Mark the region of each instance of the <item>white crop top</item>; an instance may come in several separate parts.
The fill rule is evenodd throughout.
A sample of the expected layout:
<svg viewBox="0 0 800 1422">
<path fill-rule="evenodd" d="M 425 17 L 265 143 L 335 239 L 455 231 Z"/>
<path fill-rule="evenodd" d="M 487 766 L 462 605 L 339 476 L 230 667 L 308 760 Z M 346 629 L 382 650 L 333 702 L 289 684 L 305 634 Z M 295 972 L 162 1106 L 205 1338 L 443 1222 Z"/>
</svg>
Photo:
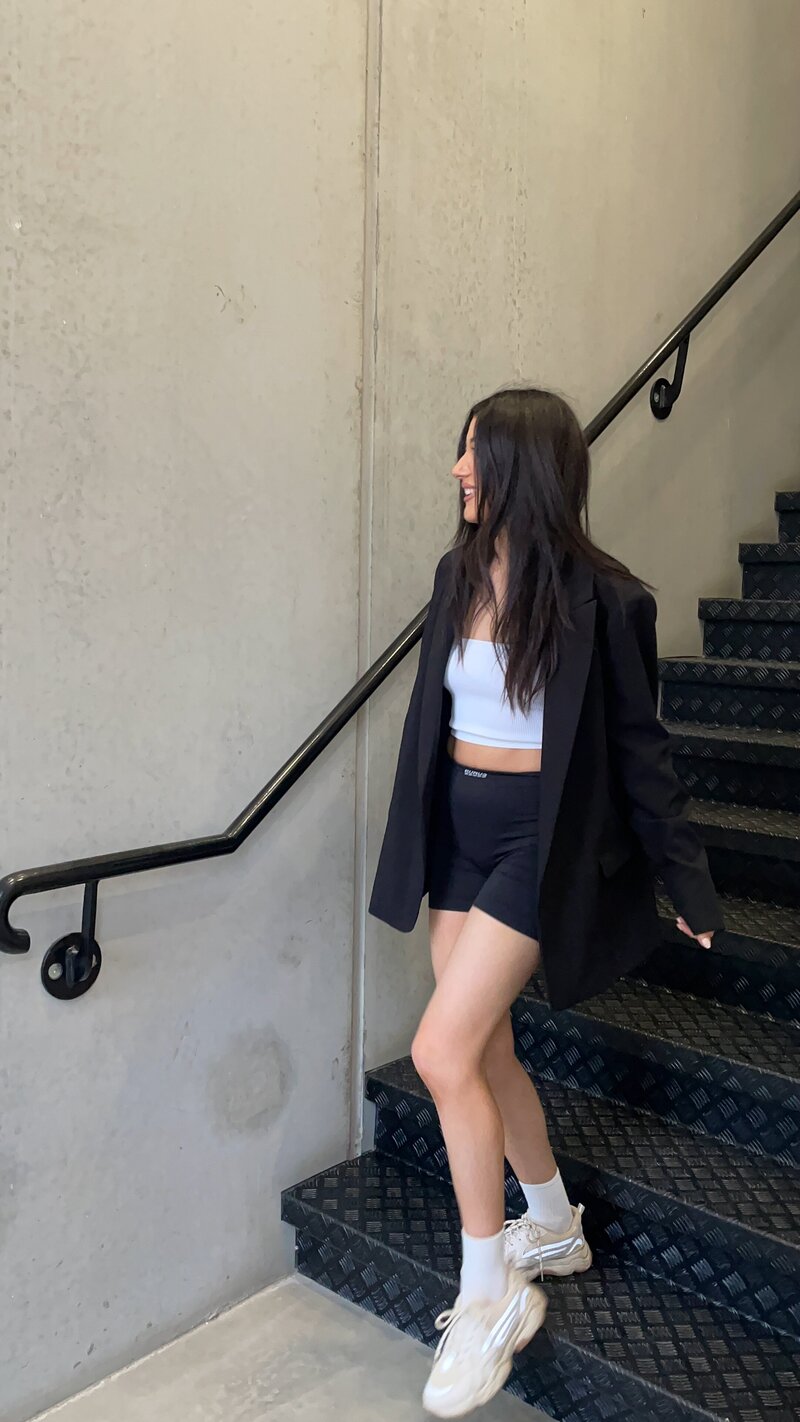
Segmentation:
<svg viewBox="0 0 800 1422">
<path fill-rule="evenodd" d="M 453 697 L 449 729 L 455 737 L 470 742 L 507 748 L 541 748 L 544 704 L 544 688 L 534 696 L 528 716 L 509 706 L 504 683 L 504 669 L 500 664 L 496 649 L 507 645 L 481 639 L 467 638 L 464 642 L 463 662 L 459 659 L 457 641 L 453 645 L 445 669 L 444 684 Z"/>
</svg>

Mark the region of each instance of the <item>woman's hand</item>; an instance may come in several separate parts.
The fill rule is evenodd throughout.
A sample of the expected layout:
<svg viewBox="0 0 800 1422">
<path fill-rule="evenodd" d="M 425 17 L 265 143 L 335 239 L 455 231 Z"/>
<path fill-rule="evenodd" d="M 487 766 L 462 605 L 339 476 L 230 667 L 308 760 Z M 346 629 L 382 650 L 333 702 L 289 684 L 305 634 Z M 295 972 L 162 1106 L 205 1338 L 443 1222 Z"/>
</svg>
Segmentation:
<svg viewBox="0 0 800 1422">
<path fill-rule="evenodd" d="M 704 933 L 694 934 L 682 916 L 676 918 L 676 925 L 685 933 L 689 936 L 697 940 L 703 947 L 707 949 L 711 947 L 711 940 L 714 930 Z"/>
</svg>

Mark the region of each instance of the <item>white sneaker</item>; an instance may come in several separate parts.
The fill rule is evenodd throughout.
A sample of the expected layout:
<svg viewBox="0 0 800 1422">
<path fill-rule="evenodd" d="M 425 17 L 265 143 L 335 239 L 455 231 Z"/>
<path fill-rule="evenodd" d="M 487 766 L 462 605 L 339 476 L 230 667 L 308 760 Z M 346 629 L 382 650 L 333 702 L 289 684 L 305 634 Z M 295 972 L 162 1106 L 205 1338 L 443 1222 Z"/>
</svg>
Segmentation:
<svg viewBox="0 0 800 1422">
<path fill-rule="evenodd" d="M 563 1235 L 549 1230 L 531 1220 L 527 1213 L 518 1218 L 507 1220 L 504 1226 L 504 1250 L 506 1261 L 510 1266 L 527 1276 L 537 1275 L 542 1280 L 545 1274 L 563 1276 L 588 1270 L 592 1263 L 592 1253 L 583 1233 L 582 1220 L 584 1205 L 577 1205 L 573 1210 L 569 1229 Z"/>
<path fill-rule="evenodd" d="M 436 1328 L 444 1330 L 436 1348 L 432 1369 L 421 1400 L 427 1411 L 438 1417 L 459 1417 L 485 1403 L 502 1388 L 512 1368 L 513 1356 L 529 1342 L 544 1321 L 548 1302 L 544 1291 L 512 1270 L 505 1296 L 497 1301 L 478 1300 L 463 1305 L 459 1294 L 453 1307 L 442 1312 L 436 1319 Z"/>
</svg>

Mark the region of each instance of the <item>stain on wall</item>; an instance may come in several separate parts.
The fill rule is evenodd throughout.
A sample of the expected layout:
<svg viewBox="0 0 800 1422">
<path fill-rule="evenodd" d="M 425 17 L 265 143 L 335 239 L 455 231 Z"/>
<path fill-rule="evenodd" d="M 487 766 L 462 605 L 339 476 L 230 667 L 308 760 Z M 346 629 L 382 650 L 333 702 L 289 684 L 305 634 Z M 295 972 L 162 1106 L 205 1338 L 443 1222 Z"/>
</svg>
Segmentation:
<svg viewBox="0 0 800 1422">
<path fill-rule="evenodd" d="M 266 1132 L 288 1108 L 292 1089 L 293 1063 L 291 1046 L 274 1029 L 246 1028 L 235 1033 L 222 1055 L 210 1064 L 208 1071 L 208 1091 L 214 1124 L 221 1132 Z"/>
</svg>

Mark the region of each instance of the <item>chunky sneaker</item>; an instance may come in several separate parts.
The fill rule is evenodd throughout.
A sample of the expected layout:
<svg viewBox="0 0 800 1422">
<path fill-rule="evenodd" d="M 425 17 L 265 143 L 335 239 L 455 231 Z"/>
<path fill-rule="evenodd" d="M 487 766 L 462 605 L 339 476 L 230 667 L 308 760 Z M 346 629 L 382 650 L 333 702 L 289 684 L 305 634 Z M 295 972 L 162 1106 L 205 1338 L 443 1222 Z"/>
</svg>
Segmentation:
<svg viewBox="0 0 800 1422">
<path fill-rule="evenodd" d="M 537 1285 L 524 1279 L 515 1270 L 510 1270 L 507 1293 L 498 1301 L 480 1300 L 462 1304 L 460 1293 L 453 1307 L 440 1313 L 436 1320 L 436 1328 L 444 1330 L 436 1348 L 432 1369 L 422 1395 L 423 1406 L 433 1415 L 446 1418 L 460 1417 L 486 1402 L 502 1388 L 512 1368 L 513 1355 L 529 1342 L 542 1324 L 547 1310 L 547 1295 Z"/>
<path fill-rule="evenodd" d="M 527 1276 L 537 1275 L 542 1280 L 545 1274 L 563 1276 L 586 1271 L 592 1265 L 592 1253 L 584 1236 L 582 1224 L 583 1204 L 573 1207 L 572 1221 L 566 1233 L 559 1234 L 538 1225 L 527 1214 L 506 1221 L 504 1227 L 504 1248 L 506 1263 Z"/>
</svg>

